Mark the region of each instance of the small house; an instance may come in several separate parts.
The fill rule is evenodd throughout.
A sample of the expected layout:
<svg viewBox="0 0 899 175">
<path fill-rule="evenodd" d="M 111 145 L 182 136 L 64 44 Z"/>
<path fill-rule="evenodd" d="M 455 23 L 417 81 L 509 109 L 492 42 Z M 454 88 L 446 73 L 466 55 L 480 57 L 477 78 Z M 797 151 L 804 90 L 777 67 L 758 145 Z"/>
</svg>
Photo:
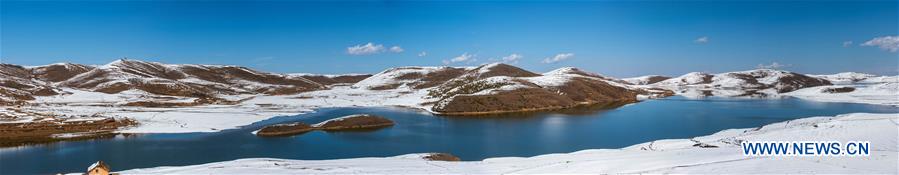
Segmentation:
<svg viewBox="0 0 899 175">
<path fill-rule="evenodd" d="M 107 165 L 101 160 L 91 165 L 87 170 L 87 175 L 109 175 L 110 169 L 108 165 Z"/>
</svg>

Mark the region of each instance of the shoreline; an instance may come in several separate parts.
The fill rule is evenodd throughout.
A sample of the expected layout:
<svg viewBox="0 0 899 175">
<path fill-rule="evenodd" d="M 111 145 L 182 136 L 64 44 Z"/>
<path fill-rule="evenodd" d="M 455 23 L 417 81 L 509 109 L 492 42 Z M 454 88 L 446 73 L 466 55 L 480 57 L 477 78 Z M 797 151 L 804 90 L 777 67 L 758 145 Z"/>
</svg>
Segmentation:
<svg viewBox="0 0 899 175">
<path fill-rule="evenodd" d="M 352 107 L 359 107 L 363 108 L 368 107 L 379 107 L 394 108 L 402 110 L 412 110 L 422 112 L 426 111 L 427 110 L 421 111 L 424 109 L 413 107 L 394 105 L 388 105 L 386 106 L 349 106 Z M 339 107 L 328 107 L 320 106 L 322 107 L 309 108 L 313 110 L 305 113 L 314 112 L 320 112 L 318 111 L 322 109 L 333 108 L 341 108 Z M 535 157 L 537 157 L 549 155 L 554 155 L 559 153 L 552 153 L 550 154 L 546 154 L 538 156 Z M 289 116 L 274 116 L 268 119 L 279 117 L 291 117 Z M 251 125 L 256 122 L 254 122 L 246 125 L 238 126 L 241 127 Z M 622 148 L 620 149 L 624 149 L 626 148 Z M 635 103 L 630 103 L 633 104 Z M 217 130 L 220 131 L 222 130 Z M 619 149 L 614 149 L 617 150 Z"/>
<path fill-rule="evenodd" d="M 59 121 L 47 121 L 20 123 L 0 123 L 0 148 L 9 147 L 14 147 L 38 144 L 51 143 L 60 141 L 77 140 L 86 140 L 98 138 L 107 138 L 111 136 L 117 135 L 116 131 L 120 129 L 133 126 L 138 125 L 134 120 L 127 118 L 116 119 L 116 118 L 107 117 L 96 120 L 83 120 L 69 121 L 65 120 Z"/>
<path fill-rule="evenodd" d="M 119 171 L 124 174 L 191 173 L 209 174 L 242 172 L 269 173 L 277 174 L 282 173 L 404 173 L 486 173 L 493 174 L 516 173 L 666 173 L 713 172 L 726 173 L 738 168 L 747 172 L 838 173 L 855 172 L 878 173 L 896 173 L 896 165 L 897 151 L 894 145 L 897 138 L 886 134 L 875 134 L 899 129 L 895 121 L 899 119 L 899 114 L 850 113 L 835 116 L 802 118 L 760 126 L 755 128 L 727 129 L 708 135 L 690 138 L 658 140 L 629 146 L 619 149 L 590 149 L 567 153 L 552 153 L 529 157 L 497 157 L 476 161 L 447 162 L 423 160 L 421 153 L 400 155 L 391 157 L 370 157 L 323 160 L 305 160 L 262 158 L 249 158 L 195 165 L 154 167 Z M 845 157 L 785 157 L 781 158 L 765 157 L 747 158 L 740 153 L 739 147 L 731 141 L 738 140 L 752 141 L 775 140 L 790 141 L 804 135 L 813 137 L 804 139 L 845 141 L 858 140 L 869 140 L 878 151 L 874 151 L 870 157 L 861 158 Z M 839 132 L 847 129 L 866 128 L 860 132 Z M 794 169 L 790 167 L 797 164 L 803 164 L 804 169 Z M 697 144 L 714 145 L 715 148 L 696 146 Z M 764 169 L 751 168 L 758 166 L 771 167 Z M 639 167 L 632 162 L 644 162 Z M 853 162 L 842 161 L 845 159 L 858 160 Z M 820 125 L 833 127 L 819 128 Z M 821 133 L 840 133 L 826 135 Z"/>
<path fill-rule="evenodd" d="M 254 123 L 278 117 L 287 117 L 314 112 L 321 108 L 354 107 L 392 107 L 422 111 L 436 116 L 457 117 L 493 117 L 506 114 L 540 112 L 550 112 L 600 104 L 615 104 L 623 102 L 605 102 L 585 103 L 567 107 L 553 107 L 507 111 L 444 113 L 432 111 L 424 104 L 418 104 L 422 91 L 415 92 L 395 91 L 379 91 L 352 89 L 346 86 L 337 86 L 333 89 L 289 95 L 252 96 L 242 103 L 227 105 L 209 105 L 190 107 L 162 108 L 153 108 L 126 106 L 114 107 L 97 105 L 92 101 L 81 102 L 68 99 L 67 105 L 58 105 L 43 104 L 26 107 L 32 109 L 39 108 L 45 112 L 63 112 L 88 115 L 100 113 L 105 114 L 110 114 L 118 119 L 127 118 L 132 118 L 139 122 L 138 126 L 125 127 L 111 131 L 116 134 L 155 133 L 175 133 L 216 132 L 248 126 Z M 823 98 L 830 96 L 846 97 L 850 95 L 842 94 L 818 94 L 812 98 L 801 96 L 797 94 L 786 93 L 780 95 L 798 98 L 804 100 L 823 102 L 857 103 L 873 105 L 884 105 L 894 107 L 899 107 L 899 102 L 889 99 L 898 95 L 880 95 L 878 99 L 866 101 L 862 100 L 842 98 Z M 808 92 L 829 86 L 799 89 L 797 93 L 808 95 L 816 95 Z M 55 140 L 63 141 L 68 139 L 43 139 L 23 142 L 28 143 L 39 141 L 41 143 L 51 143 Z M 646 99 L 624 104 L 637 104 Z M 385 101 L 372 100 L 386 97 Z M 320 98 L 299 98 L 297 97 L 316 97 Z M 365 98 L 369 101 L 360 101 Z M 331 102 L 322 104 L 320 102 Z"/>
</svg>

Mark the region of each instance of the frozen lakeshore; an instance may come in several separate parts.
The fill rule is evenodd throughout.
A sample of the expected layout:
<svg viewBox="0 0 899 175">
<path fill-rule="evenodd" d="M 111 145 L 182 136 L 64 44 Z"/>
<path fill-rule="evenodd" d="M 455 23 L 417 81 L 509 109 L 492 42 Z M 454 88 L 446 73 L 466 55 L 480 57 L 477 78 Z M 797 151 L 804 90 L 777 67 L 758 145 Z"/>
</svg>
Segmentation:
<svg viewBox="0 0 899 175">
<path fill-rule="evenodd" d="M 266 174 L 411 174 L 434 173 L 474 174 L 483 173 L 493 174 L 508 173 L 727 173 L 732 172 L 755 173 L 854 173 L 893 174 L 897 173 L 897 131 L 899 123 L 899 114 L 881 114 L 855 113 L 829 117 L 812 117 L 771 124 L 755 128 L 725 130 L 711 135 L 685 139 L 659 140 L 619 149 L 608 149 L 586 150 L 571 153 L 551 154 L 525 158 L 514 157 L 491 158 L 480 161 L 446 162 L 440 161 L 427 161 L 421 158 L 424 154 L 413 154 L 379 158 L 360 158 L 329 160 L 297 160 L 262 158 L 243 159 L 190 166 L 162 167 L 128 170 L 119 172 L 125 174 L 239 174 L 243 173 Z M 871 141 L 871 156 L 863 157 L 842 156 L 838 157 L 751 157 L 743 156 L 738 141 L 799 141 L 797 140 L 828 141 Z M 718 146 L 715 148 L 693 146 L 699 144 Z"/>
</svg>

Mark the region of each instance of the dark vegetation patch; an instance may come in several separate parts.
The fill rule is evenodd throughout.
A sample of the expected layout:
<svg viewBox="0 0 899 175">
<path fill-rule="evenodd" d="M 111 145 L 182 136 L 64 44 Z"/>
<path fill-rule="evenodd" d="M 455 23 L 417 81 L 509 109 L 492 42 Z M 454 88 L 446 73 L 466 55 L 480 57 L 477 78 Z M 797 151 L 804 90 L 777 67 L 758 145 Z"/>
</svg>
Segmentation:
<svg viewBox="0 0 899 175">
<path fill-rule="evenodd" d="M 845 93 L 852 92 L 856 90 L 854 87 L 829 87 L 821 90 L 821 92 L 826 93 Z"/>
</svg>

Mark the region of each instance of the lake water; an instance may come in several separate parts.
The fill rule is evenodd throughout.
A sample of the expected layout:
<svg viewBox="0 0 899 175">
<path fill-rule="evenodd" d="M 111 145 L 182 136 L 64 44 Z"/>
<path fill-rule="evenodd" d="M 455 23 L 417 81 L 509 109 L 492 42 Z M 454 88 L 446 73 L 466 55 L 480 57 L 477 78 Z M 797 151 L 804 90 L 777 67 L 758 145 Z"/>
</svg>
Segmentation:
<svg viewBox="0 0 899 175">
<path fill-rule="evenodd" d="M 517 156 L 534 156 L 539 154 L 572 152 L 585 149 L 618 148 L 659 139 L 686 138 L 711 134 L 724 129 L 757 127 L 767 124 L 798 118 L 858 112 L 885 113 L 898 113 L 899 109 L 895 107 L 857 104 L 812 102 L 793 98 L 775 99 L 743 99 L 709 98 L 697 100 L 673 97 L 665 99 L 653 100 L 612 108 L 598 106 L 543 113 L 527 113 L 486 117 L 450 117 L 434 116 L 417 110 L 397 108 L 336 108 L 320 109 L 315 113 L 275 118 L 240 128 L 213 133 L 165 134 L 146 134 L 138 136 L 63 142 L 23 147 L 0 149 L 0 174 L 41 174 L 65 172 L 83 172 L 91 163 L 104 159 L 115 171 L 137 168 L 190 165 L 245 158 L 263 157 L 297 159 L 327 159 L 394 156 L 411 153 L 442 152 L 454 154 L 465 160 L 479 160 L 490 157 Z M 269 124 L 297 121 L 314 123 L 337 117 L 359 113 L 368 113 L 383 116 L 395 121 L 395 126 L 371 132 L 326 132 L 316 131 L 292 137 L 262 138 L 254 136 L 251 132 Z"/>
</svg>

